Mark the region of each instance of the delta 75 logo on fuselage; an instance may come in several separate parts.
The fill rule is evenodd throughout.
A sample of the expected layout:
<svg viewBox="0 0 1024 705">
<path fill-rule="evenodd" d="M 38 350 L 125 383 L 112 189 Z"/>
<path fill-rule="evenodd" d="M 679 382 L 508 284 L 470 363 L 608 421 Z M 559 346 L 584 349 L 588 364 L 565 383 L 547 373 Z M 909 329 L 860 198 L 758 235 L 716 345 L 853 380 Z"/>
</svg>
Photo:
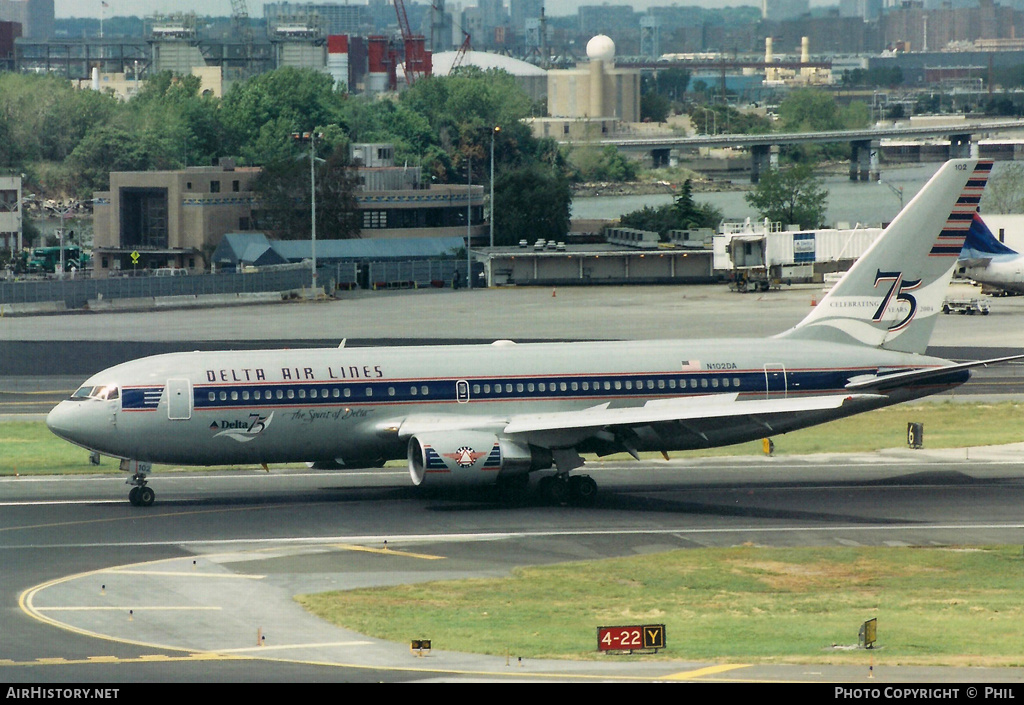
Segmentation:
<svg viewBox="0 0 1024 705">
<path fill-rule="evenodd" d="M 249 414 L 248 420 L 240 421 L 232 421 L 222 420 L 218 422 L 213 422 L 210 427 L 211 430 L 220 430 L 214 437 L 226 436 L 240 442 L 247 442 L 252 440 L 262 433 L 271 422 L 274 415 L 273 411 L 269 416 L 263 416 L 255 412 Z"/>
</svg>

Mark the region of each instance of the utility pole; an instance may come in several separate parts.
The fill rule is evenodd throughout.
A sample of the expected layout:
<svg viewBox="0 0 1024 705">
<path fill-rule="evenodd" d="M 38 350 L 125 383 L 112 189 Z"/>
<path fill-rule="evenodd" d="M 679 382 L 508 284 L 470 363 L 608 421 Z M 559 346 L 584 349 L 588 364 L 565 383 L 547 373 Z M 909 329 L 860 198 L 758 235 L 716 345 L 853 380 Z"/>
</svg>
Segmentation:
<svg viewBox="0 0 1024 705">
<path fill-rule="evenodd" d="M 297 142 L 302 143 L 308 142 L 310 146 L 310 174 L 311 198 L 311 298 L 316 298 L 317 280 L 316 230 L 315 170 L 316 158 L 315 143 L 316 139 L 322 137 L 322 134 L 311 132 L 292 133 L 292 139 Z"/>
</svg>

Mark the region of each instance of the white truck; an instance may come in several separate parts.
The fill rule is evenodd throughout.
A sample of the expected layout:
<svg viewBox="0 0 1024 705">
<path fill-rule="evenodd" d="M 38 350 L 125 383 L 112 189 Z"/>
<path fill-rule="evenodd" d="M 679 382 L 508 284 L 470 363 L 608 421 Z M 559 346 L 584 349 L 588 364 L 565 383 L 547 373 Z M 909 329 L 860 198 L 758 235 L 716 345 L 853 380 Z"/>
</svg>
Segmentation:
<svg viewBox="0 0 1024 705">
<path fill-rule="evenodd" d="M 944 300 L 942 310 L 944 314 L 958 313 L 962 315 L 973 315 L 975 314 L 988 315 L 990 311 L 988 302 L 982 299 L 976 298 L 948 298 Z"/>
</svg>

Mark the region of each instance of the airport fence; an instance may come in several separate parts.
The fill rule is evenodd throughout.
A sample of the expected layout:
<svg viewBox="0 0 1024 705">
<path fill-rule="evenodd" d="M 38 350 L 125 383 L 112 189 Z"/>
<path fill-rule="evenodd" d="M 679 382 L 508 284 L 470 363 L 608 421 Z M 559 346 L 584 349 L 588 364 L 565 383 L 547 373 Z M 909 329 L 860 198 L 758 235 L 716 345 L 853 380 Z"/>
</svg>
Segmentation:
<svg viewBox="0 0 1024 705">
<path fill-rule="evenodd" d="M 461 286 L 465 286 L 467 266 L 466 261 L 453 259 L 437 259 L 433 260 L 387 260 L 358 263 L 339 263 L 334 268 L 335 283 L 341 289 L 361 288 L 373 290 L 434 287 L 438 288 L 451 286 L 456 273 Z M 474 265 L 474 274 L 478 275 L 483 266 Z"/>
<path fill-rule="evenodd" d="M 179 276 L 139 276 L 98 279 L 82 278 L 13 281 L 0 279 L 0 304 L 41 304 L 62 302 L 66 309 L 85 308 L 90 300 L 109 300 L 287 291 L 311 286 L 311 274 L 308 265 L 303 267 L 287 266 L 240 273 L 226 273 Z M 366 289 L 373 290 L 440 287 L 450 287 L 456 277 L 461 288 L 466 285 L 467 264 L 465 260 L 439 259 L 337 263 L 318 267 L 318 283 L 329 296 L 336 290 Z M 474 287 L 481 285 L 482 264 L 473 263 Z"/>
<path fill-rule="evenodd" d="M 266 270 L 248 273 L 225 273 L 167 277 L 153 276 L 123 277 L 103 279 L 81 279 L 10 281 L 0 281 L 0 304 L 32 304 L 62 301 L 67 309 L 85 308 L 89 300 L 106 299 L 123 299 L 177 296 L 189 296 L 286 291 L 310 286 L 311 276 L 308 268 L 290 268 L 279 270 Z"/>
</svg>

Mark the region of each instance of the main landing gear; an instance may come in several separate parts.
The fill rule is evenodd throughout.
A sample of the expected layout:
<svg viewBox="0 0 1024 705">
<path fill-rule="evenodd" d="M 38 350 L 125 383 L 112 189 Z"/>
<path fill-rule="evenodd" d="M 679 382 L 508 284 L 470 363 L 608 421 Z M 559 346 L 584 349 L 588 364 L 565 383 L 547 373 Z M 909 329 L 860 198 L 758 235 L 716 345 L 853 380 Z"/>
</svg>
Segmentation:
<svg viewBox="0 0 1024 705">
<path fill-rule="evenodd" d="M 567 473 L 544 476 L 539 480 L 532 493 L 535 502 L 550 505 L 592 506 L 595 502 L 598 488 L 597 483 L 588 475 L 575 475 L 570 477 Z M 528 475 L 522 474 L 500 479 L 497 485 L 498 497 L 503 505 L 518 506 L 530 501 L 530 481 Z"/>
<path fill-rule="evenodd" d="M 542 500 L 548 503 L 558 505 L 567 504 L 577 506 L 591 506 L 595 502 L 598 488 L 597 483 L 589 475 L 579 475 L 557 474 L 542 478 L 537 484 L 537 491 Z"/>
</svg>

